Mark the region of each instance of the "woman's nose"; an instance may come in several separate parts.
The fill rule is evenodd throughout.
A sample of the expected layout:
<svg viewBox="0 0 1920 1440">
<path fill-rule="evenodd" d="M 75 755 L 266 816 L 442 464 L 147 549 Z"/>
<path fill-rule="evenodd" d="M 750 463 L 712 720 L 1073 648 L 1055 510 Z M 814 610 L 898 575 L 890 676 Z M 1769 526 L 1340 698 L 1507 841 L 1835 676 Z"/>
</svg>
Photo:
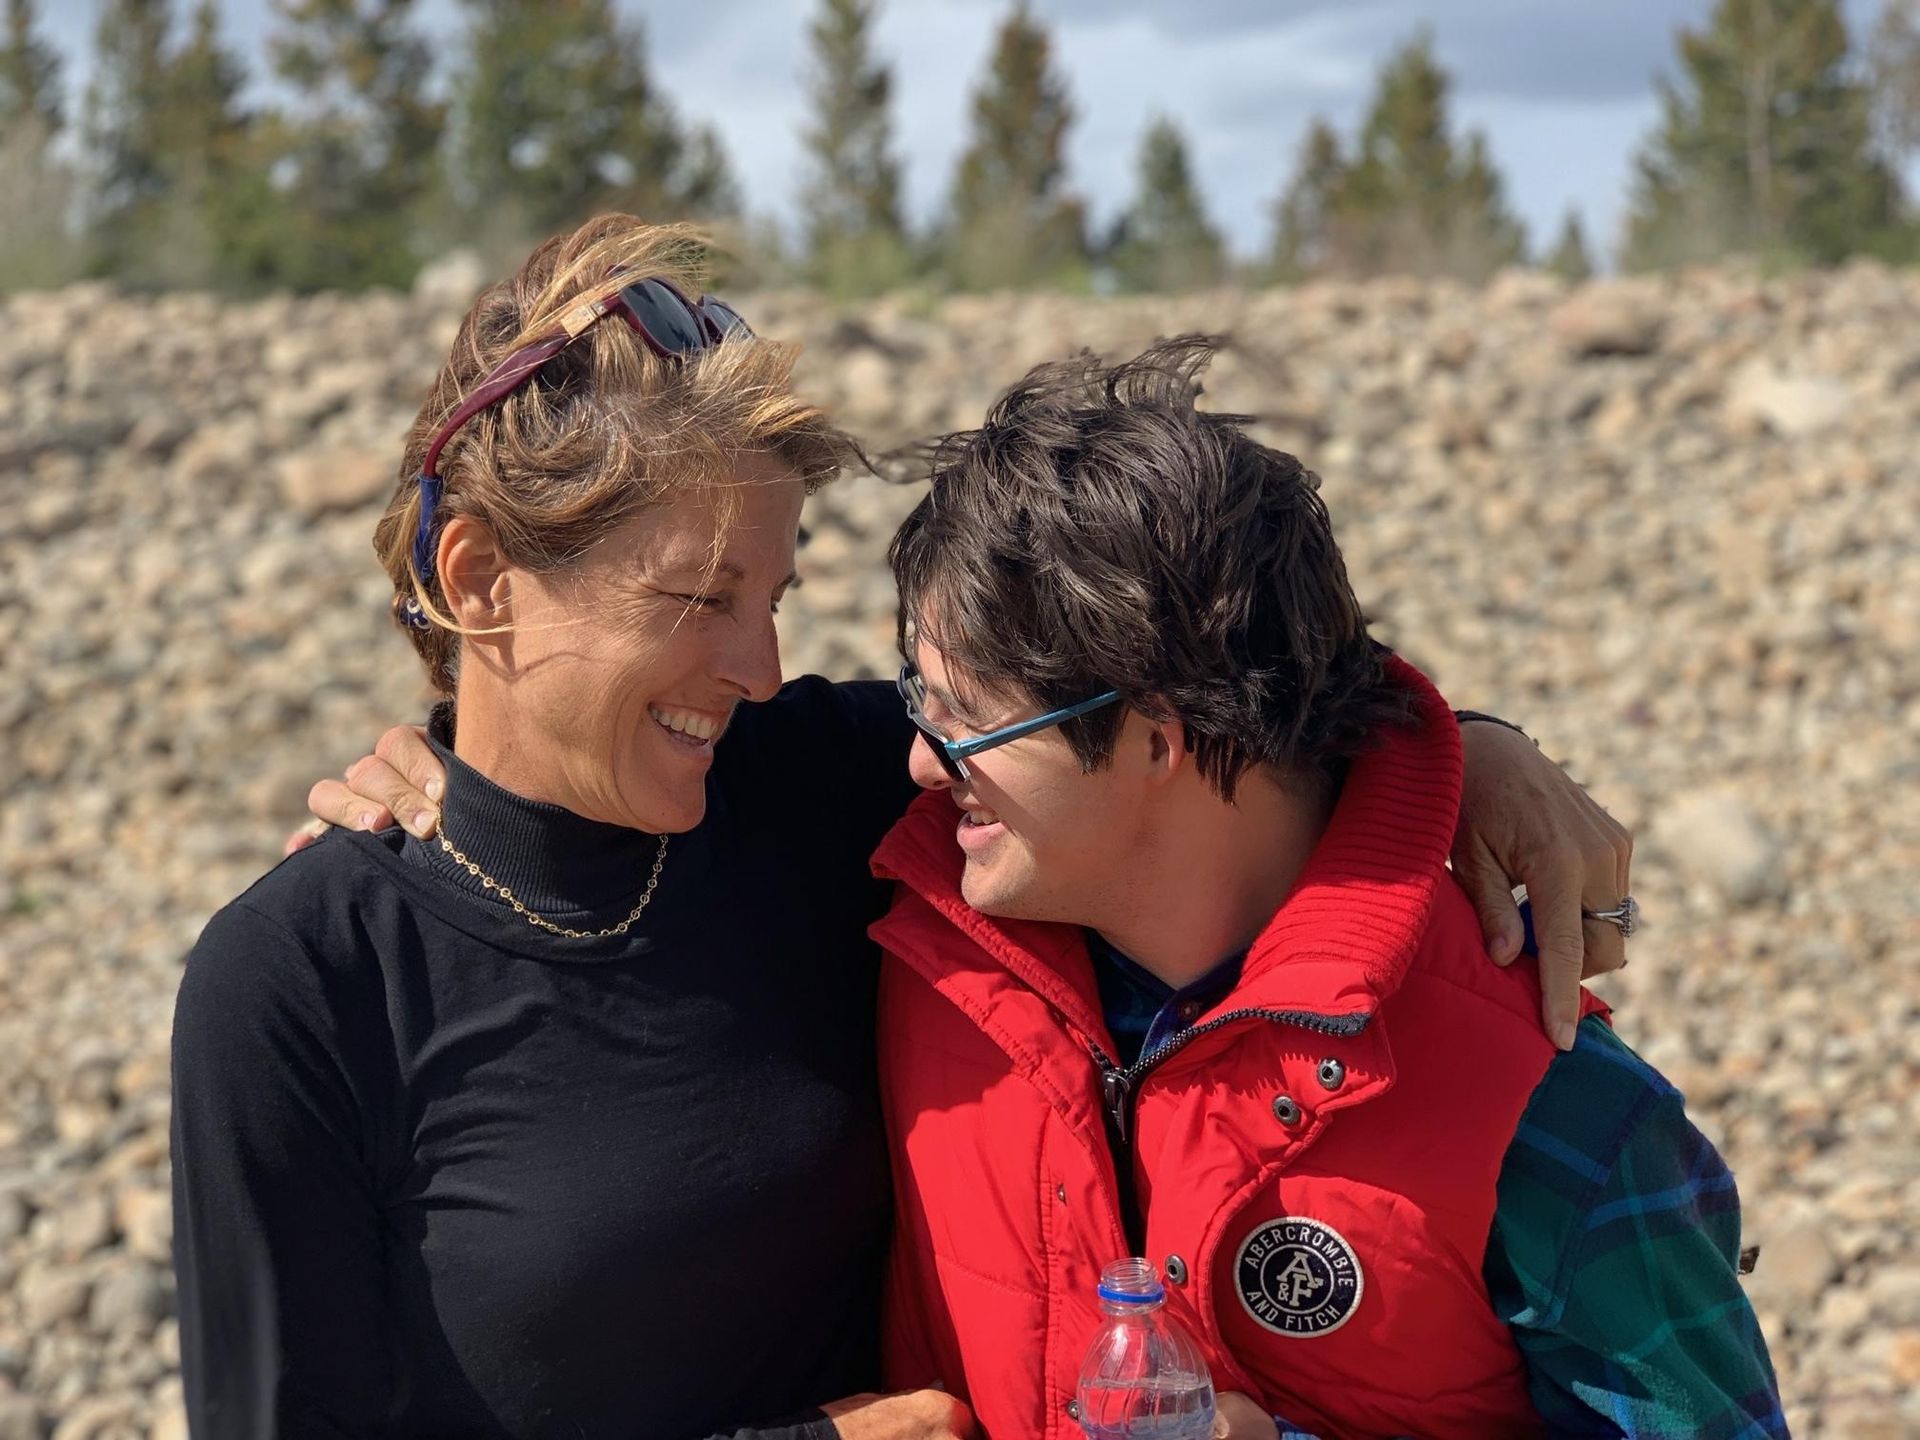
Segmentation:
<svg viewBox="0 0 1920 1440">
<path fill-rule="evenodd" d="M 726 656 L 722 677 L 739 689 L 747 700 L 757 702 L 769 700 L 779 691 L 783 679 L 777 630 L 770 614 L 763 622 L 740 626 Z"/>
<path fill-rule="evenodd" d="M 930 748 L 934 742 L 923 732 L 916 731 L 916 737 L 909 754 L 909 769 L 911 777 L 922 788 L 937 791 L 951 788 L 953 781 Z"/>
</svg>

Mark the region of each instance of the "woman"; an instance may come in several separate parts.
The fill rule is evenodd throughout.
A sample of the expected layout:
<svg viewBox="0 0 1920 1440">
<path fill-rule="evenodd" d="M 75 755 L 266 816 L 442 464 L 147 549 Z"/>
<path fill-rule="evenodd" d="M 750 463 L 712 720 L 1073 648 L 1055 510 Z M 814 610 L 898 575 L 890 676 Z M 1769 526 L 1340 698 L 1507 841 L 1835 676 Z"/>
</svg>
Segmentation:
<svg viewBox="0 0 1920 1440">
<path fill-rule="evenodd" d="M 866 857 L 908 801 L 910 725 L 889 685 L 781 684 L 772 612 L 790 582 L 802 497 L 856 452 L 846 437 L 788 389 L 791 356 L 714 302 L 696 306 L 698 249 L 684 232 L 605 216 L 546 246 L 474 305 L 408 439 L 403 482 L 376 533 L 401 620 L 459 720 L 404 764 L 444 775 L 437 835 L 336 832 L 289 860 L 213 919 L 187 966 L 175 1031 L 175 1181 L 183 1356 L 195 1435 L 697 1436 L 733 1431 L 846 1438 L 959 1434 L 966 1412 L 934 1390 L 876 1398 L 878 1292 L 886 1240 L 887 1175 L 873 1076 L 873 954 L 863 932 L 884 906 Z M 1586 802 L 1565 786 L 1547 808 L 1514 805 L 1553 770 L 1513 736 L 1477 725 L 1499 749 L 1470 802 L 1469 841 L 1504 857 L 1527 824 L 1570 833 Z M 1528 846 L 1550 864 L 1575 869 L 1589 857 L 1561 842 Z M 341 819 L 360 820 L 368 803 L 322 790 Z"/>
</svg>

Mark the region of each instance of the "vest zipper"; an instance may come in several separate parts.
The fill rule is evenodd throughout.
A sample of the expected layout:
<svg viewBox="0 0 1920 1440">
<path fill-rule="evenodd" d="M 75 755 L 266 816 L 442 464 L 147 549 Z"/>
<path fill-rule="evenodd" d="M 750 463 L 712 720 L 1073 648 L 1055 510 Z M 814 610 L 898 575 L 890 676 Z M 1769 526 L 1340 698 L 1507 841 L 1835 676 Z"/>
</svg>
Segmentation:
<svg viewBox="0 0 1920 1440">
<path fill-rule="evenodd" d="M 1231 1011 L 1180 1032 L 1130 1067 L 1122 1067 L 1097 1044 L 1089 1041 L 1089 1050 L 1100 1070 L 1103 1106 L 1120 1195 L 1123 1227 L 1134 1254 L 1145 1254 L 1145 1216 L 1140 1212 L 1134 1177 L 1132 1121 L 1138 1086 L 1152 1069 L 1195 1039 L 1238 1021 L 1255 1018 L 1290 1024 L 1322 1034 L 1348 1036 L 1359 1033 L 1371 1019 L 1369 1013 L 1330 1018 L 1311 1012 L 1246 1009 Z"/>
</svg>

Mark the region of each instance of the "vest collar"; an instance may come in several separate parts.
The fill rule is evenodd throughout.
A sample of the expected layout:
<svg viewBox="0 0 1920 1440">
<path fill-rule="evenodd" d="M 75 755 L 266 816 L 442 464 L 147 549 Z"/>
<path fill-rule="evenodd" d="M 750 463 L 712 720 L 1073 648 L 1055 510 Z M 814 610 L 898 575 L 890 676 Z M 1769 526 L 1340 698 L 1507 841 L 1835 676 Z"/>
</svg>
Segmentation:
<svg viewBox="0 0 1920 1440">
<path fill-rule="evenodd" d="M 1445 870 L 1460 805 L 1463 757 L 1457 721 L 1429 680 L 1396 656 L 1388 658 L 1388 676 L 1413 696 L 1413 725 L 1384 733 L 1375 747 L 1353 761 L 1335 813 L 1291 895 L 1250 948 L 1240 982 L 1217 1009 L 1257 1009 L 1316 1017 L 1350 1033 L 1363 1027 L 1402 982 L 1411 964 Z M 900 882 L 923 897 L 946 923 L 995 959 L 1090 1035 L 1105 1033 L 1083 941 L 1077 926 L 989 917 L 967 905 L 959 892 L 964 859 L 954 834 L 954 808 L 943 793 L 921 795 L 883 841 L 872 861 L 875 875 Z M 874 929 L 884 944 L 896 943 L 885 920 Z"/>
</svg>

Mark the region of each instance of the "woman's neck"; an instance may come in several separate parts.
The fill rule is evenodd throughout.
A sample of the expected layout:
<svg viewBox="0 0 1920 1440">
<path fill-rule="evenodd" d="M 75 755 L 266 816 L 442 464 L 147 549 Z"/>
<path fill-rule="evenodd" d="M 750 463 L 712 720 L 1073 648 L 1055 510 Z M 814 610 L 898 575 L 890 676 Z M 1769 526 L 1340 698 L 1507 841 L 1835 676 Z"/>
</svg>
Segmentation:
<svg viewBox="0 0 1920 1440">
<path fill-rule="evenodd" d="M 597 917 L 610 910 L 625 911 L 646 884 L 658 847 L 658 837 L 637 830 L 588 819 L 548 800 L 523 794 L 490 776 L 468 757 L 464 724 L 456 747 L 447 744 L 454 737 L 442 730 L 429 736 L 449 775 L 441 810 L 440 834 L 497 884 L 508 886 L 522 903 L 543 916 Z M 451 858 L 436 841 L 428 843 L 430 859 L 439 870 L 473 893 L 488 894 L 485 883 Z"/>
</svg>

